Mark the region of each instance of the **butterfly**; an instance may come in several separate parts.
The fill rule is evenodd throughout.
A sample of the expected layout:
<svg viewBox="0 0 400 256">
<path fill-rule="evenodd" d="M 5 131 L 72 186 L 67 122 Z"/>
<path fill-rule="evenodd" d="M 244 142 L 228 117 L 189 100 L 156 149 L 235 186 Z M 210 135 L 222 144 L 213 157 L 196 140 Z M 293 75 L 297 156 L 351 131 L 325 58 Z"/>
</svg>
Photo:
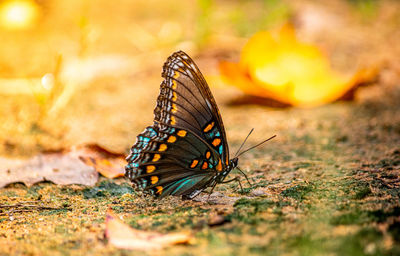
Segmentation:
<svg viewBox="0 0 400 256">
<path fill-rule="evenodd" d="M 183 50 L 174 53 L 168 58 L 163 67 L 162 74 L 163 80 L 160 86 L 160 91 L 154 111 L 154 123 L 137 136 L 136 142 L 132 147 L 129 155 L 126 159 L 128 163 L 125 167 L 125 175 L 134 185 L 136 189 L 161 198 L 169 195 L 182 196 L 187 199 L 192 199 L 208 187 L 214 188 L 218 183 L 226 183 L 225 178 L 238 164 L 238 156 L 230 159 L 226 135 L 222 119 L 216 103 L 207 83 L 199 69 L 192 59 Z"/>
</svg>

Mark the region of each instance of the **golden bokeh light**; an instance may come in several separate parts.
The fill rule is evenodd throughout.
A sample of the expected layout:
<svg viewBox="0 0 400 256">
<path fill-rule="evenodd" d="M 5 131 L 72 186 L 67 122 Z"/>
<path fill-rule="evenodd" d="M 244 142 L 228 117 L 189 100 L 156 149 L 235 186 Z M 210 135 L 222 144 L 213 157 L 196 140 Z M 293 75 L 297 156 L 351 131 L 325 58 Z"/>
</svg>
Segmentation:
<svg viewBox="0 0 400 256">
<path fill-rule="evenodd" d="M 7 29 L 15 30 L 22 29 L 26 29 L 32 27 L 36 23 L 39 13 L 39 9 L 36 3 L 32 1 L 24 0 L 5 1 L 0 7 L 0 22 L 1 26 Z"/>
</svg>

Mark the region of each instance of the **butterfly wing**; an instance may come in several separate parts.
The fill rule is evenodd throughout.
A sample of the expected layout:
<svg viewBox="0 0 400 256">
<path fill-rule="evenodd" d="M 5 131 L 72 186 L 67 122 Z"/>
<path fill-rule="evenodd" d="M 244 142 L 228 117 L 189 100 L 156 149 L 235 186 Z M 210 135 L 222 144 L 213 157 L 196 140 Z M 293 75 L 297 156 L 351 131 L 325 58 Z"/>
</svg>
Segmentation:
<svg viewBox="0 0 400 256">
<path fill-rule="evenodd" d="M 204 78 L 197 66 L 184 52 L 180 51 L 171 55 L 164 65 L 162 75 L 164 79 L 160 87 L 160 92 L 154 112 L 154 124 L 140 134 L 127 159 L 126 176 L 140 189 L 151 194 L 162 197 L 168 195 L 188 195 L 192 197 L 209 186 L 214 184 L 216 178 L 221 171 L 225 170 L 229 160 L 229 155 L 225 132 L 219 110 Z"/>
<path fill-rule="evenodd" d="M 154 124 L 163 128 L 165 125 L 182 127 L 198 135 L 212 146 L 221 156 L 223 161 L 227 166 L 229 159 L 229 149 L 227 144 L 225 131 L 220 113 L 216 103 L 206 82 L 198 67 L 188 55 L 182 51 L 178 51 L 169 57 L 163 67 L 162 76 L 165 78 L 160 87 L 160 92 L 154 112 Z"/>
<path fill-rule="evenodd" d="M 198 136 L 187 130 L 170 127 L 162 130 L 156 126 L 150 126 L 145 129 L 145 131 L 138 135 L 136 144 L 132 147 L 131 152 L 127 159 L 128 163 L 126 167 L 126 176 L 140 189 L 156 196 L 177 195 L 189 195 L 195 191 L 201 191 L 214 181 L 218 172 L 222 170 L 222 162 L 218 153 Z"/>
</svg>

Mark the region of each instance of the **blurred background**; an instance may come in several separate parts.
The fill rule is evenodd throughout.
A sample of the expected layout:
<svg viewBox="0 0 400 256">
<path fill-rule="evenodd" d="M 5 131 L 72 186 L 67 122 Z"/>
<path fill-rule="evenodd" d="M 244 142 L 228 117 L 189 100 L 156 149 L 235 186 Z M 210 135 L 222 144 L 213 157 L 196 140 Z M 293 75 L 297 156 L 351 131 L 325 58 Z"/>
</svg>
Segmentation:
<svg viewBox="0 0 400 256">
<path fill-rule="evenodd" d="M 359 98 L 379 97 L 399 86 L 400 66 L 398 59 L 400 55 L 400 2 L 392 0 L 350 0 L 314 1 L 242 0 L 238 1 L 204 0 L 176 1 L 134 0 L 107 1 L 75 0 L 11 0 L 0 2 L 0 155 L 27 156 L 45 150 L 55 150 L 83 143 L 97 143 L 117 152 L 126 152 L 133 143 L 137 133 L 152 122 L 152 113 L 161 80 L 161 67 L 168 56 L 177 50 L 184 50 L 194 59 L 206 77 L 221 109 L 227 127 L 234 124 L 228 112 L 244 113 L 246 108 L 232 108 L 232 101 L 244 94 L 238 89 L 230 86 L 221 76 L 218 66 L 221 61 L 239 62 L 243 45 L 257 32 L 275 30 L 290 23 L 295 29 L 298 40 L 315 46 L 325 55 L 333 69 L 345 73 L 354 73 L 361 67 L 374 67 L 378 72 L 375 83 L 360 93 Z M 274 108 L 267 106 L 257 111 Z M 237 139 L 235 132 L 230 138 Z"/>
</svg>

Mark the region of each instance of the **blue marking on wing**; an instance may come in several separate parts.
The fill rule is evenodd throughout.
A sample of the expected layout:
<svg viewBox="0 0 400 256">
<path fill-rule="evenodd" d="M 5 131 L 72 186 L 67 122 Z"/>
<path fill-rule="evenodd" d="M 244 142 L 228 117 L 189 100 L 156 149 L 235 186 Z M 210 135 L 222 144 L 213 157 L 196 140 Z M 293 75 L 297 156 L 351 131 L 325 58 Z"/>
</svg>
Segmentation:
<svg viewBox="0 0 400 256">
<path fill-rule="evenodd" d="M 129 160 L 131 160 L 135 159 L 138 155 L 138 153 L 132 153 L 129 158 Z"/>
<path fill-rule="evenodd" d="M 128 166 L 131 167 L 135 168 L 139 167 L 139 164 L 137 163 L 131 162 L 133 163 L 129 163 Z"/>
<path fill-rule="evenodd" d="M 195 183 L 193 179 L 192 181 L 190 177 L 185 179 L 187 179 L 187 180 L 181 183 L 172 193 L 173 195 L 176 191 L 177 192 L 183 187 L 190 182 L 191 182 L 190 186 L 191 185 L 193 186 Z"/>
<path fill-rule="evenodd" d="M 137 161 L 140 156 L 140 154 L 149 144 L 152 139 L 158 136 L 158 134 L 157 130 L 151 127 L 147 127 L 144 132 L 139 135 L 135 144 L 131 149 L 131 153 L 126 160 L 131 161 Z M 133 166 L 127 165 L 132 168 L 136 168 L 139 166 Z"/>
<path fill-rule="evenodd" d="M 147 128 L 147 131 L 149 131 L 149 135 L 150 137 L 154 137 L 157 136 L 157 132 L 152 128 Z"/>
<path fill-rule="evenodd" d="M 164 133 L 169 134 L 173 134 L 176 130 L 176 129 L 172 127 L 168 127 L 166 128 L 161 130 L 163 134 Z"/>
<path fill-rule="evenodd" d="M 186 179 L 179 180 L 173 184 L 170 188 L 166 189 L 168 190 L 172 189 L 174 186 L 178 186 L 170 193 L 173 195 L 176 193 L 179 193 L 179 191 L 184 190 L 190 189 L 192 187 L 202 180 L 205 177 L 202 175 L 198 175 L 200 176 L 193 176 L 185 178 Z M 167 192 L 166 190 L 165 192 Z"/>
</svg>

